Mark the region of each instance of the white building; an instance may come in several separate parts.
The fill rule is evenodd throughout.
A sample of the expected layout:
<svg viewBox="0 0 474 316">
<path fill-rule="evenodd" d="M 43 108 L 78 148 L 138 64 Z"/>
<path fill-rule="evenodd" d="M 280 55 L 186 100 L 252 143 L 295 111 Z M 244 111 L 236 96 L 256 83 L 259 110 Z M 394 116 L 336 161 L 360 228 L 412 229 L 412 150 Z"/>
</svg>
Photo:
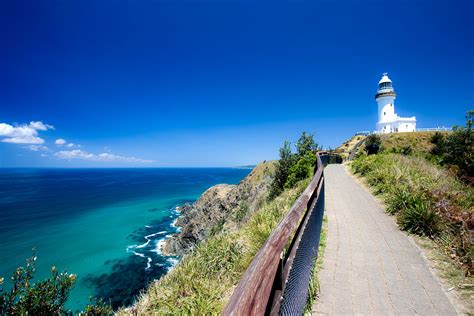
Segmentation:
<svg viewBox="0 0 474 316">
<path fill-rule="evenodd" d="M 378 133 L 407 132 L 412 132 L 416 131 L 416 117 L 399 117 L 395 112 L 394 101 L 396 97 L 396 94 L 392 85 L 392 82 L 389 78 L 387 73 L 384 73 L 379 83 L 375 98 L 378 104 L 378 120 L 376 128 Z"/>
</svg>

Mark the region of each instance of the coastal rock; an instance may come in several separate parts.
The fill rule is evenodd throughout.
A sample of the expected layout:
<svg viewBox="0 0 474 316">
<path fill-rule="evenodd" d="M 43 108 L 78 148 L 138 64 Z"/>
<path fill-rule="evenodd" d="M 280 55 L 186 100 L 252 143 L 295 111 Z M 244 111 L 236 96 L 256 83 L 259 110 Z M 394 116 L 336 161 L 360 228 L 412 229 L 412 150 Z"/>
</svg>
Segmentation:
<svg viewBox="0 0 474 316">
<path fill-rule="evenodd" d="M 179 208 L 181 215 L 176 222 L 176 225 L 181 228 L 180 232 L 172 236 L 165 241 L 163 245 L 162 250 L 165 255 L 183 255 L 189 253 L 201 241 L 211 234 L 214 234 L 224 229 L 228 230 L 233 229 L 248 218 L 250 214 L 256 210 L 263 202 L 267 196 L 273 176 L 275 167 L 275 162 L 265 162 L 258 165 L 237 185 L 220 184 L 212 187 L 205 191 L 197 201 L 191 204 L 187 203 Z"/>
</svg>

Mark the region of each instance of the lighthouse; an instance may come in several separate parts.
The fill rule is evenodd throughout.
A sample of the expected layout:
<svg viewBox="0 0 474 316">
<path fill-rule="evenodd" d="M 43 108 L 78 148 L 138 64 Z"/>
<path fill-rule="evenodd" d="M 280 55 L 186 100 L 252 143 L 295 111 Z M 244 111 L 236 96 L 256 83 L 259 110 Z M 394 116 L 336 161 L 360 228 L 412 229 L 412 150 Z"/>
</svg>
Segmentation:
<svg viewBox="0 0 474 316">
<path fill-rule="evenodd" d="M 375 99 L 378 105 L 378 121 L 376 127 L 378 133 L 410 132 L 414 132 L 416 129 L 416 117 L 400 117 L 396 114 L 394 102 L 396 98 L 396 94 L 392 82 L 387 73 L 383 73 L 382 77 L 379 82 L 377 91 L 375 97 Z"/>
</svg>

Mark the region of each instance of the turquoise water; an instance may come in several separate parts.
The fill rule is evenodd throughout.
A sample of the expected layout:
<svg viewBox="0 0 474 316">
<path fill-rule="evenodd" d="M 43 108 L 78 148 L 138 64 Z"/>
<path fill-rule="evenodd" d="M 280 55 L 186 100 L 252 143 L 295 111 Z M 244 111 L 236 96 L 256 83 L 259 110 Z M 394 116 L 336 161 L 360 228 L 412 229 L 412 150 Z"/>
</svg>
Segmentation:
<svg viewBox="0 0 474 316">
<path fill-rule="evenodd" d="M 33 246 L 37 256 L 37 279 L 47 277 L 52 266 L 76 274 L 78 278 L 67 305 L 73 312 L 83 308 L 91 296 L 109 301 L 116 307 L 133 303 L 134 298 L 149 282 L 162 276 L 179 258 L 162 256 L 158 249 L 157 244 L 168 235 L 176 232 L 173 222 L 179 215 L 175 208 L 183 203 L 195 201 L 202 192 L 214 184 L 223 183 L 238 183 L 250 170 L 227 168 L 197 169 L 0 169 L 0 275 L 7 280 L 16 267 L 24 264 L 26 258 L 31 256 Z"/>
</svg>

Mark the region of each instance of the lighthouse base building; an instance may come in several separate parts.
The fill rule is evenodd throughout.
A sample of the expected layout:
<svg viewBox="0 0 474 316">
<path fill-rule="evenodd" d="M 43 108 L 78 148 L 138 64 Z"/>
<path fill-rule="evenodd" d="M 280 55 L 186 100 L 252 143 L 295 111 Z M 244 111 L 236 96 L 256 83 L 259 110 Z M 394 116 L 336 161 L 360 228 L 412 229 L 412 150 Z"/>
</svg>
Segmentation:
<svg viewBox="0 0 474 316">
<path fill-rule="evenodd" d="M 401 117 L 396 114 L 394 102 L 396 95 L 392 82 L 389 78 L 387 73 L 384 73 L 379 83 L 375 98 L 378 105 L 378 121 L 376 127 L 378 133 L 410 132 L 416 131 L 416 117 Z"/>
</svg>

